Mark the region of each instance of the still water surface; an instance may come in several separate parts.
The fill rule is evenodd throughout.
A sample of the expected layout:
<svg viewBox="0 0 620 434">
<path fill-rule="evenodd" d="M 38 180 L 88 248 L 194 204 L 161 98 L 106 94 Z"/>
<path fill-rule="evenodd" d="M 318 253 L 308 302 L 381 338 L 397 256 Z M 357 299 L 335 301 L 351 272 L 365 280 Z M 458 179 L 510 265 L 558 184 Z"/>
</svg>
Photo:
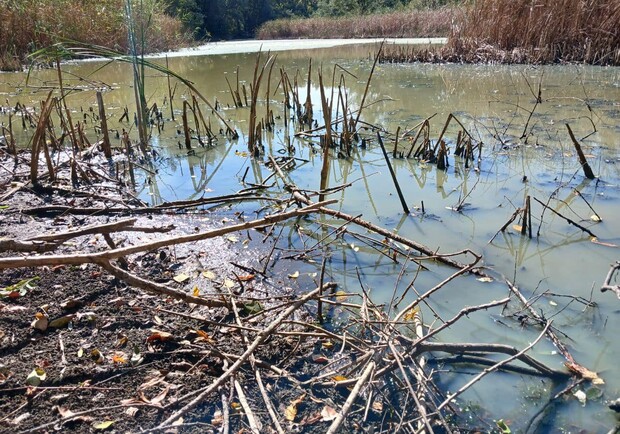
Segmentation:
<svg viewBox="0 0 620 434">
<path fill-rule="evenodd" d="M 598 291 L 611 263 L 619 259 L 620 231 L 620 69 L 583 66 L 513 66 L 407 65 L 378 64 L 361 118 L 368 128 L 361 134 L 374 139 L 370 125 L 403 133 L 431 115 L 431 136 L 437 138 L 449 113 L 453 113 L 476 139 L 484 142 L 479 171 L 450 156 L 447 171 L 412 159 L 391 160 L 412 214 L 404 216 L 381 152 L 373 140 L 367 149 L 357 149 L 350 158 L 334 159 L 331 165 L 329 185 L 353 184 L 335 195 L 338 209 L 397 231 L 402 235 L 445 253 L 469 248 L 483 255 L 485 264 L 499 279 L 484 284 L 471 277 L 456 279 L 431 298 L 430 306 L 441 318 L 449 319 L 464 307 L 500 299 L 508 294 L 502 275 L 516 283 L 526 296 L 544 294 L 536 305 L 567 335 L 566 342 L 578 362 L 600 374 L 606 382 L 602 395 L 582 405 L 575 399 L 561 400 L 542 419 L 538 432 L 606 432 L 617 423 L 604 401 L 620 397 L 620 347 L 615 332 L 620 329 L 620 302 L 614 295 Z M 169 68 L 190 80 L 212 102 L 219 101 L 224 116 L 241 132 L 241 139 L 230 143 L 221 135 L 213 148 L 196 147 L 195 156 L 179 149 L 178 125 L 169 120 L 161 134 L 155 132 L 152 143 L 161 156 L 156 175 L 142 178 L 137 193 L 149 203 L 230 194 L 243 188 L 241 181 L 247 168 L 246 181 L 258 183 L 272 172 L 260 161 L 254 161 L 245 154 L 248 108 L 234 109 L 226 78 L 235 89 L 238 78 L 249 90 L 256 54 L 247 53 L 201 55 L 193 51 L 192 56 L 169 58 Z M 329 82 L 336 64 L 338 77 L 343 74 L 351 108 L 358 109 L 369 75 L 376 44 L 278 52 L 269 97 L 277 128 L 263 137 L 267 153 L 287 156 L 286 137 L 295 132 L 294 126 L 283 128 L 283 95 L 278 86 L 281 68 L 299 81 L 300 97 L 304 101 L 309 58 L 313 61 L 311 93 L 315 117 L 322 126 L 316 71 L 321 67 Z M 453 272 L 437 266 L 416 276 L 414 264 L 395 263 L 352 237 L 330 244 L 329 272 L 345 291 L 359 292 L 358 272 L 377 303 L 389 302 L 394 292 L 399 296 L 415 277 L 415 289 L 421 294 Z M 518 433 L 547 400 L 565 386 L 514 374 L 492 374 L 465 395 L 459 404 L 471 406 L 472 422 L 504 418 Z M 68 102 L 78 112 L 97 106 L 93 87 L 103 88 L 108 115 L 115 120 L 133 100 L 130 66 L 118 63 L 87 62 L 64 66 L 65 86 L 76 89 Z M 521 325 L 498 310 L 478 312 L 441 336 L 443 340 L 510 344 L 522 348 L 537 337 L 538 330 Z M 34 105 L 55 82 L 54 71 L 36 71 L 26 88 L 24 74 L 0 74 L 1 103 Z M 318 138 L 292 139 L 293 155 L 300 160 L 289 176 L 300 188 L 319 190 L 321 161 Z M 597 241 L 547 210 L 533 202 L 534 238 L 521 237 L 511 226 L 492 239 L 528 194 L 596 233 Z M 166 78 L 153 73 L 147 83 L 147 98 L 161 108 L 166 118 L 171 118 Z M 566 129 L 567 122 L 581 141 L 598 180 L 585 180 Z M 471 378 L 468 369 L 447 367 L 441 386 L 452 392 Z M 563 361 L 545 341 L 534 348 L 531 354 L 559 370 Z M 293 226 L 285 236 L 292 248 L 302 248 L 316 229 L 302 225 L 299 232 Z M 180 122 L 180 100 L 190 95 L 179 83 L 174 99 L 175 117 Z M 311 261 L 299 269 L 308 281 L 319 266 Z M 565 295 L 594 300 L 598 307 L 588 308 Z M 265 87 L 263 83 L 259 117 L 264 117 Z M 450 127 L 446 136 L 453 145 L 457 129 Z M 254 204 L 240 207 L 251 215 L 259 207 Z M 424 311 L 426 322 L 435 321 L 430 308 Z M 603 220 L 597 223 L 590 218 L 595 211 Z M 217 118 L 210 116 L 216 133 L 219 128 Z M 505 313 L 513 313 L 519 306 L 514 302 Z M 409 143 L 405 137 L 400 143 L 406 153 Z M 386 138 L 387 148 L 392 149 L 394 140 Z M 536 105 L 539 87 L 542 102 Z"/>
</svg>

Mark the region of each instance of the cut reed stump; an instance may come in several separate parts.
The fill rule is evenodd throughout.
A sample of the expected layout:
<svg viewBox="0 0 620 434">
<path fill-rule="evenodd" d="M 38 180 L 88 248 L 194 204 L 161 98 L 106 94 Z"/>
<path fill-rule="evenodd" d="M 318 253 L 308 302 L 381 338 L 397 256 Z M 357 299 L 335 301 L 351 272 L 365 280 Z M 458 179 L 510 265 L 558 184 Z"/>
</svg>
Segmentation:
<svg viewBox="0 0 620 434">
<path fill-rule="evenodd" d="M 579 161 L 586 177 L 586 178 L 591 179 L 595 179 L 595 176 L 583 152 L 579 143 L 576 139 L 569 125 L 570 124 L 566 124 L 567 129 L 574 146 L 576 150 L 578 155 Z"/>
</svg>

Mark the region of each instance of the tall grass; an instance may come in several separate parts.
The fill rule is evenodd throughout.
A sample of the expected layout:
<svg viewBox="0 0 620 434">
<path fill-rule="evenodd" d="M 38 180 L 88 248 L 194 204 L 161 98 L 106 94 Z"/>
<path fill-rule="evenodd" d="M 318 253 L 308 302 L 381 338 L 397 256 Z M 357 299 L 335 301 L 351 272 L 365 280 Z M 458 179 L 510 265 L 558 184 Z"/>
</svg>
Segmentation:
<svg viewBox="0 0 620 434">
<path fill-rule="evenodd" d="M 336 18 L 320 17 L 305 19 L 283 19 L 267 22 L 260 27 L 256 35 L 257 39 L 337 38 L 392 37 L 428 37 L 447 36 L 450 32 L 453 9 L 449 8 L 443 8 L 434 10 L 417 10 L 396 12 L 385 14 L 377 15 L 342 17 Z"/>
<path fill-rule="evenodd" d="M 581 62 L 605 65 L 620 65 L 620 0 L 478 0 L 467 5 L 462 14 L 455 15 L 455 23 L 447 45 L 439 49 L 424 50 L 406 49 L 386 49 L 382 61 L 436 61 L 473 62 L 525 63 Z"/>
<path fill-rule="evenodd" d="M 86 43 L 109 47 L 119 51 L 128 52 L 127 30 L 124 18 L 123 0 L 99 0 L 95 1 L 73 0 L 0 0 L 0 69 L 18 69 L 24 61 L 27 54 L 40 48 L 51 45 L 61 39 L 69 39 L 82 41 Z M 146 41 L 146 50 L 151 51 L 161 51 L 188 44 L 188 39 L 183 35 L 181 22 L 160 12 L 164 10 L 160 0 L 148 0 L 152 10 L 151 30 Z"/>
</svg>

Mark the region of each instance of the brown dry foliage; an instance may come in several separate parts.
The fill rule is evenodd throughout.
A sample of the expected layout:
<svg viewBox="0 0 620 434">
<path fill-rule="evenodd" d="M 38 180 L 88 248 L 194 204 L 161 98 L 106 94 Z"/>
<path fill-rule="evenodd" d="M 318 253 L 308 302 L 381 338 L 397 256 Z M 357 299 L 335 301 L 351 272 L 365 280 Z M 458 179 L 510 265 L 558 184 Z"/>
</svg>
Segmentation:
<svg viewBox="0 0 620 434">
<path fill-rule="evenodd" d="M 257 39 L 335 38 L 393 37 L 428 37 L 445 36 L 449 34 L 453 10 L 448 8 L 443 9 L 399 12 L 377 15 L 331 18 L 321 17 L 306 19 L 285 19 L 266 22 L 257 32 Z"/>
<path fill-rule="evenodd" d="M 101 0 L 93 1 L 71 0 L 0 0 L 0 28 L 2 32 L 0 39 L 0 69 L 18 69 L 29 52 L 48 46 L 63 38 L 79 41 L 84 43 L 100 45 L 123 52 L 127 52 L 127 33 L 123 15 L 123 0 Z M 181 22 L 163 14 L 154 13 L 147 34 L 147 50 L 152 52 L 169 49 L 188 43 L 188 39 L 183 36 Z"/>
<path fill-rule="evenodd" d="M 435 50 L 407 48 L 396 48 L 385 52 L 382 61 L 429 61 L 525 63 L 581 62 L 605 65 L 620 65 L 620 0 L 477 0 L 464 9 L 462 15 L 455 15 L 457 25 L 453 26 L 448 45 Z"/>
</svg>

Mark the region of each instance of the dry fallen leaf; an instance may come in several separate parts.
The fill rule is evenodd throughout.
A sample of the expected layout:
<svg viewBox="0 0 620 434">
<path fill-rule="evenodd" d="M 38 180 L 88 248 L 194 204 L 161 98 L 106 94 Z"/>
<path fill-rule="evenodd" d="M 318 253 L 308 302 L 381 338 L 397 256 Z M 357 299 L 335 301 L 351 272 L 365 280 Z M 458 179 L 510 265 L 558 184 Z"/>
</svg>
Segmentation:
<svg viewBox="0 0 620 434">
<path fill-rule="evenodd" d="M 119 353 L 115 353 L 112 357 L 112 363 L 117 364 L 123 364 L 127 363 L 127 359 L 125 354 L 121 352 L 117 352 Z"/>
<path fill-rule="evenodd" d="M 254 274 L 249 274 L 247 275 L 243 275 L 238 277 L 239 280 L 243 282 L 254 280 L 255 276 Z"/>
<path fill-rule="evenodd" d="M 186 281 L 191 277 L 184 273 L 182 273 L 178 275 L 173 277 L 173 280 L 177 282 L 178 283 L 182 283 Z"/>
<path fill-rule="evenodd" d="M 75 315 L 69 314 L 71 315 L 66 315 L 55 319 L 49 322 L 48 327 L 55 328 L 61 328 L 66 326 L 74 319 Z"/>
<path fill-rule="evenodd" d="M 208 270 L 206 270 L 202 272 L 203 277 L 208 278 L 206 279 L 212 280 L 216 278 L 216 274 L 212 271 Z"/>
<path fill-rule="evenodd" d="M 223 416 L 221 411 L 219 410 L 217 410 L 213 415 L 211 422 L 212 425 L 216 427 L 218 427 L 222 425 L 223 423 Z"/>
<path fill-rule="evenodd" d="M 374 400 L 372 404 L 372 409 L 377 412 L 381 413 L 383 410 L 383 404 L 381 401 L 377 400 Z"/>
<path fill-rule="evenodd" d="M 412 308 L 404 314 L 403 319 L 406 321 L 413 321 L 418 313 L 419 313 L 419 306 L 418 308 L 417 306 Z"/>
<path fill-rule="evenodd" d="M 338 413 L 332 407 L 328 406 L 324 406 L 324 407 L 321 411 L 322 421 L 328 422 L 332 421 L 337 417 Z"/>
<path fill-rule="evenodd" d="M 113 420 L 109 420 L 100 423 L 94 424 L 93 427 L 96 430 L 105 430 L 107 429 L 115 423 L 115 421 Z"/>
<path fill-rule="evenodd" d="M 151 329 L 152 334 L 148 337 L 146 341 L 149 342 L 157 341 L 157 340 L 161 341 L 165 341 L 170 339 L 174 336 L 171 333 L 155 329 Z"/>
<path fill-rule="evenodd" d="M 287 407 L 285 410 L 285 419 L 291 422 L 293 422 L 295 418 L 297 415 L 297 407 L 304 399 L 306 395 L 304 394 L 299 397 L 291 402 Z"/>
<path fill-rule="evenodd" d="M 139 409 L 138 407 L 130 407 L 126 409 L 125 414 L 126 414 L 130 417 L 133 417 L 138 413 Z"/>
</svg>

